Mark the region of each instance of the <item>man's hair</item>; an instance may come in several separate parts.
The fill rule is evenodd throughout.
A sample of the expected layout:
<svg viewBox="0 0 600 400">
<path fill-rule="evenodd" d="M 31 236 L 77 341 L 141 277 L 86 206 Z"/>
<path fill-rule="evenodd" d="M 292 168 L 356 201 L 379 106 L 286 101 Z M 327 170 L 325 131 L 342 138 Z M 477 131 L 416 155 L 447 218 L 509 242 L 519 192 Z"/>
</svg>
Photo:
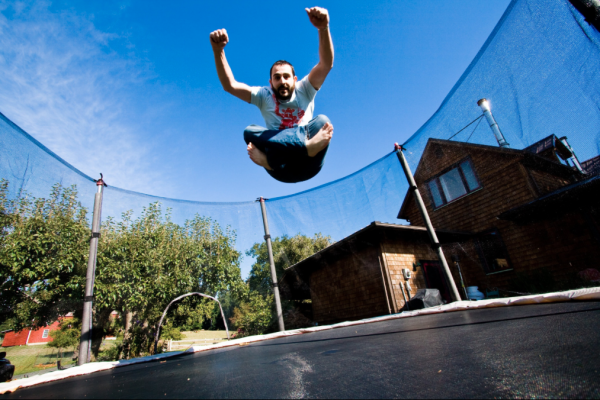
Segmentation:
<svg viewBox="0 0 600 400">
<path fill-rule="evenodd" d="M 272 71 L 275 66 L 284 65 L 288 65 L 291 67 L 293 76 L 297 76 L 295 74 L 294 66 L 293 68 L 292 64 L 287 61 L 283 60 L 278 60 L 280 61 L 276 61 L 272 66 L 270 70 L 270 80 L 272 76 Z"/>
</svg>

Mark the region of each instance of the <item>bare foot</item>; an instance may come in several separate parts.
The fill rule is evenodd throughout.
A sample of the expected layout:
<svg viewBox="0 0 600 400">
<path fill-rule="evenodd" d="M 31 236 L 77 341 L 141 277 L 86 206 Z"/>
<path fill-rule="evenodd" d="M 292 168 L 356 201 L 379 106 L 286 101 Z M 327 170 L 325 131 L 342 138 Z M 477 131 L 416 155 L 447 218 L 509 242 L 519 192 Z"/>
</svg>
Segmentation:
<svg viewBox="0 0 600 400">
<path fill-rule="evenodd" d="M 256 164 L 268 170 L 272 170 L 268 163 L 266 155 L 262 151 L 257 148 L 251 143 L 247 145 L 247 148 L 248 154 L 251 160 Z"/>
<path fill-rule="evenodd" d="M 313 157 L 326 148 L 329 144 L 332 138 L 333 132 L 333 125 L 327 122 L 319 131 L 318 133 L 306 142 L 307 150 L 309 157 Z"/>
</svg>

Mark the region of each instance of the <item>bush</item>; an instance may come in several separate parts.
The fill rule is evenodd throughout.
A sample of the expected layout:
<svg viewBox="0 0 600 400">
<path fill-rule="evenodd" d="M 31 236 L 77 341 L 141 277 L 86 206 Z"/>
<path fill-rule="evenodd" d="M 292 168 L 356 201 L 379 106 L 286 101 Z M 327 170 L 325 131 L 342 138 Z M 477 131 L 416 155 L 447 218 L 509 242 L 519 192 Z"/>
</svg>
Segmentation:
<svg viewBox="0 0 600 400">
<path fill-rule="evenodd" d="M 234 309 L 234 314 L 230 321 L 237 327 L 237 338 L 265 333 L 272 324 L 272 317 L 273 295 L 269 295 L 265 297 L 256 292 L 250 292 L 248 296 L 248 300 L 242 303 Z"/>
<path fill-rule="evenodd" d="M 172 340 L 182 340 L 183 336 L 180 330 L 180 328 L 173 327 L 172 323 L 167 323 L 169 324 L 164 324 L 161 328 L 160 337 L 161 339 Z"/>
<path fill-rule="evenodd" d="M 57 348 L 62 359 L 63 348 L 71 348 L 75 349 L 80 344 L 81 324 L 79 320 L 75 318 L 72 319 L 64 319 L 60 322 L 60 326 L 59 330 L 51 331 L 50 335 L 54 340 L 48 343 L 48 347 Z"/>
<path fill-rule="evenodd" d="M 119 356 L 122 349 L 122 345 L 115 343 L 113 343 L 110 347 L 102 351 L 100 351 L 97 361 L 115 361 L 119 359 Z"/>
</svg>

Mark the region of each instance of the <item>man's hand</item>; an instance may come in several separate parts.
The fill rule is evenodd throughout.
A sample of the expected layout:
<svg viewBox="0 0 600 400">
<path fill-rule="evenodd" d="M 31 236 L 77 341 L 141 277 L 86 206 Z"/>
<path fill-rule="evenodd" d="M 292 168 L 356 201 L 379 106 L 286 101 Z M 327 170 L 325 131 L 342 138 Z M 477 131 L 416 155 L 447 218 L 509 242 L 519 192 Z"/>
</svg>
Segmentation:
<svg viewBox="0 0 600 400">
<path fill-rule="evenodd" d="M 318 29 L 319 41 L 319 62 L 311 71 L 308 76 L 308 79 L 311 85 L 317 90 L 319 90 L 328 74 L 333 66 L 334 53 L 333 46 L 329 29 L 329 14 L 326 9 L 318 7 L 314 7 L 305 9 L 312 24 Z"/>
<path fill-rule="evenodd" d="M 329 23 L 329 15 L 327 10 L 323 8 L 319 7 L 313 7 L 311 8 L 307 8 L 305 9 L 309 17 L 311 23 L 318 29 L 323 29 L 328 27 Z"/>
<path fill-rule="evenodd" d="M 220 29 L 210 33 L 210 40 L 213 50 L 217 72 L 220 81 L 225 91 L 249 103 L 251 102 L 251 89 L 248 85 L 236 81 L 226 59 L 225 53 L 223 50 L 229 41 L 227 31 L 224 29 Z"/>
<path fill-rule="evenodd" d="M 214 50 L 222 50 L 227 44 L 229 40 L 228 38 L 227 31 L 224 29 L 220 29 L 210 33 L 210 38 L 211 44 Z"/>
</svg>

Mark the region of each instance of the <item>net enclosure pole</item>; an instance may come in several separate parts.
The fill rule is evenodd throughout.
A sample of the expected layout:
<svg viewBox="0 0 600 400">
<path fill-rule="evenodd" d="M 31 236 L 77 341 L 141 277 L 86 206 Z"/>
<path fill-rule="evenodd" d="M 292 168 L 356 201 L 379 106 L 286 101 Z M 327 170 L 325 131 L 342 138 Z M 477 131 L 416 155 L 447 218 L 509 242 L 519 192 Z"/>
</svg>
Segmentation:
<svg viewBox="0 0 600 400">
<path fill-rule="evenodd" d="M 285 329 L 283 318 L 277 278 L 273 255 L 272 248 L 271 238 L 269 230 L 268 222 L 265 203 L 265 199 L 260 196 L 259 200 L 261 207 L 265 235 L 264 237 L 267 245 L 268 255 L 270 267 L 272 278 L 272 282 L 276 306 L 276 310 L 277 314 L 279 329 L 280 331 L 284 331 Z"/>
<path fill-rule="evenodd" d="M 460 301 L 461 298 L 445 257 L 438 239 L 428 214 L 427 210 L 417 186 L 416 182 L 404 155 L 402 146 L 396 143 L 395 146 L 397 155 L 404 172 L 409 185 L 409 191 L 413 191 L 417 205 L 420 211 L 426 226 L 433 247 L 437 254 L 439 260 L 442 265 L 453 296 L 455 300 Z"/>
<path fill-rule="evenodd" d="M 105 185 L 101 173 L 101 178 L 96 181 L 97 189 L 95 196 L 92 223 L 92 231 L 90 241 L 90 247 L 86 278 L 84 304 L 82 322 L 82 328 L 79 351 L 78 365 L 82 365 L 90 361 L 90 357 L 92 340 L 92 325 L 93 317 L 92 312 L 94 284 L 97 255 L 98 242 L 100 235 L 100 227 L 103 193 L 103 189 Z"/>
</svg>

